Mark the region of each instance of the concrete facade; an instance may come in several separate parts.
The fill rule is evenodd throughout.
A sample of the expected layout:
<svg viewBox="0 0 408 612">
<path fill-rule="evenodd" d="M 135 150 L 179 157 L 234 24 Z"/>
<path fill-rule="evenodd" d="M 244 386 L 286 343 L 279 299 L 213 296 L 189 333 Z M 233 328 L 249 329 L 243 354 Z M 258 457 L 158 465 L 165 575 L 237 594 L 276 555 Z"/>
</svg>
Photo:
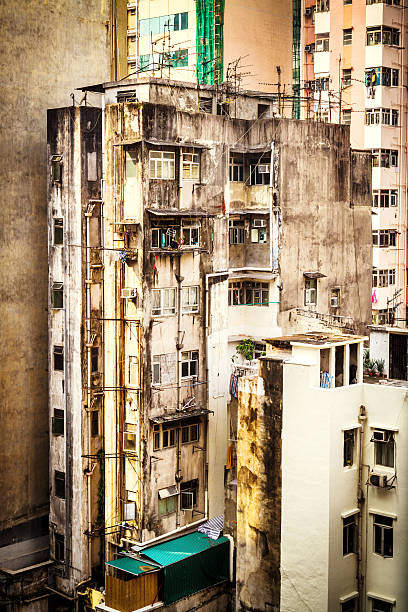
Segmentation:
<svg viewBox="0 0 408 612">
<path fill-rule="evenodd" d="M 53 244 L 50 230 L 51 287 L 65 273 L 64 308 L 50 314 L 50 359 L 56 343 L 72 356 L 63 377 L 74 442 L 66 488 L 72 486 L 72 505 L 80 508 L 82 526 L 74 524 L 65 504 L 54 495 L 52 519 L 65 534 L 80 551 L 76 567 L 90 576 L 88 544 L 98 532 L 94 490 L 98 476 L 97 447 L 88 443 L 89 410 L 101 409 L 104 454 L 105 553 L 109 561 L 121 548 L 141 548 L 196 526 L 207 518 L 223 513 L 225 470 L 229 432 L 227 403 L 231 368 L 230 357 L 240 338 L 261 338 L 296 327 L 363 326 L 368 322 L 370 289 L 367 279 L 370 244 L 365 228 L 370 215 L 366 153 L 350 152 L 347 128 L 274 119 L 271 95 L 244 91 L 235 101 L 232 118 L 217 109 L 217 89 L 149 78 L 89 87 L 86 91 L 102 94 L 102 109 L 75 109 L 75 122 L 70 119 L 72 108 L 49 111 L 50 173 L 55 163 L 62 162 L 63 182 L 50 180 L 49 225 L 66 214 L 74 235 L 64 234 L 64 246 Z M 51 473 L 62 470 L 65 439 L 59 435 L 53 442 Z M 51 411 L 60 395 L 61 371 L 50 375 Z M 203 95 L 211 102 L 211 112 L 195 112 Z M 339 298 L 331 310 L 331 291 L 335 287 Z M 103 192 L 98 191 L 98 182 L 89 184 L 102 178 Z M 96 346 L 97 370 L 92 373 Z M 267 118 L 259 119 L 259 105 Z M 92 243 L 92 222 L 97 242 Z"/>
<path fill-rule="evenodd" d="M 237 610 L 295 610 L 309 608 L 317 612 L 340 610 L 406 610 L 408 590 L 403 577 L 407 551 L 407 537 L 405 411 L 406 387 L 362 383 L 363 337 L 306 334 L 268 341 L 268 354 L 260 362 L 259 376 L 243 378 L 239 386 L 237 548 Z M 335 377 L 336 387 L 325 388 L 320 373 L 326 370 L 328 362 L 337 362 L 343 378 Z M 274 446 L 276 428 L 282 428 L 272 466 L 260 451 L 257 440 L 264 440 L 262 448 Z M 265 589 L 264 568 L 277 578 Z M 265 507 L 269 504 L 275 509 L 272 513 L 256 513 L 256 506 Z M 349 384 L 352 361 L 356 363 L 355 384 Z M 280 480 L 271 497 L 268 486 L 276 479 Z M 273 425 L 267 420 L 273 416 Z"/>
<path fill-rule="evenodd" d="M 47 186 L 46 111 L 49 106 L 66 106 L 73 102 L 70 95 L 78 84 L 124 74 L 119 69 L 113 73 L 113 65 L 120 61 L 110 49 L 115 36 L 114 20 L 118 31 L 125 26 L 125 15 L 113 17 L 110 1 L 96 0 L 85 2 L 71 2 L 67 0 L 58 4 L 30 1 L 18 6 L 12 1 L 3 2 L 0 9 L 2 27 L 2 106 L 1 182 L 4 203 L 1 214 L 1 266 L 0 281 L 2 300 L 0 309 L 2 346 L 1 353 L 1 375 L 0 485 L 3 492 L 0 522 L 0 546 L 20 544 L 27 555 L 27 544 L 31 539 L 31 553 L 40 552 L 39 559 L 49 546 L 43 542 L 38 549 L 38 539 L 47 535 L 49 500 L 48 465 L 49 442 L 47 397 L 48 393 L 47 364 Z M 23 100 L 20 111 L 16 113 L 16 100 Z M 31 605 L 46 605 L 46 600 Z M 75 93 L 76 105 L 80 97 Z"/>
</svg>

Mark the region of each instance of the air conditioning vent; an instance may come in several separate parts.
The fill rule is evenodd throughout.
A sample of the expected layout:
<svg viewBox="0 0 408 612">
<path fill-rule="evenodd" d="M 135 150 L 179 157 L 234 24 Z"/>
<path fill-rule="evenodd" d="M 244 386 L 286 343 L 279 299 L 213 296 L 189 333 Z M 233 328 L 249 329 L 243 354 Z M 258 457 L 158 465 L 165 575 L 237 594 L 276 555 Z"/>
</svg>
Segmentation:
<svg viewBox="0 0 408 612">
<path fill-rule="evenodd" d="M 121 298 L 126 299 L 136 299 L 137 297 L 137 289 L 135 288 L 122 288 L 121 293 Z"/>
<path fill-rule="evenodd" d="M 387 442 L 389 439 L 389 432 L 385 430 L 374 430 L 372 436 L 372 441 L 377 442 Z"/>
<path fill-rule="evenodd" d="M 380 488 L 385 488 L 387 485 L 387 477 L 388 476 L 373 472 L 369 474 L 369 484 L 372 486 Z"/>
<path fill-rule="evenodd" d="M 266 174 L 270 173 L 270 164 L 261 164 L 258 166 L 258 170 L 259 174 Z"/>
</svg>

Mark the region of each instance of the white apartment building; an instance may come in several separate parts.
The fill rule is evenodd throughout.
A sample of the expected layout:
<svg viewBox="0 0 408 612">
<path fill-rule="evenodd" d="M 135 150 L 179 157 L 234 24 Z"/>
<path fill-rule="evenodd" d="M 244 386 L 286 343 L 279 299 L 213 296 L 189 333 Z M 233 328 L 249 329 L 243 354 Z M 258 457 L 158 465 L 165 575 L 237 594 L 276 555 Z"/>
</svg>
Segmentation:
<svg viewBox="0 0 408 612">
<path fill-rule="evenodd" d="M 407 14 L 400 0 L 381 2 L 370 0 L 318 0 L 315 9 L 308 9 L 304 18 L 306 26 L 314 19 L 315 42 L 305 46 L 305 61 L 304 72 L 310 80 L 311 59 L 314 58 L 314 80 L 305 82 L 305 96 L 313 96 L 314 119 L 329 122 L 337 122 L 350 126 L 352 146 L 372 152 L 372 216 L 373 246 L 372 301 L 373 323 L 406 326 L 406 304 L 407 156 L 406 92 L 407 64 Z"/>
<path fill-rule="evenodd" d="M 408 418 L 406 408 L 407 387 L 396 384 L 368 384 L 363 382 L 363 337 L 312 333 L 267 340 L 267 356 L 259 361 L 259 375 L 241 379 L 239 385 L 237 453 L 237 601 L 243 610 L 265 610 L 266 603 L 284 611 L 311 610 L 315 612 L 402 612 L 408 608 L 408 592 L 405 571 L 408 560 L 408 480 L 406 466 Z"/>
</svg>

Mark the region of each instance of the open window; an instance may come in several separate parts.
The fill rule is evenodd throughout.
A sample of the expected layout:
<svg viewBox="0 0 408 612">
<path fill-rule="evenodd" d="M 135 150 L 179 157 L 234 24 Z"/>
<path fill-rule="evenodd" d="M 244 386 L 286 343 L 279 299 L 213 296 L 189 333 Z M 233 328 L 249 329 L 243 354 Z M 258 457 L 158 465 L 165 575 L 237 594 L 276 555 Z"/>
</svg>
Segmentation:
<svg viewBox="0 0 408 612">
<path fill-rule="evenodd" d="M 374 552 L 379 555 L 389 558 L 393 558 L 393 527 L 394 519 L 388 516 L 374 514 L 373 528 L 374 530 Z"/>
<path fill-rule="evenodd" d="M 63 309 L 64 305 L 63 294 L 64 294 L 63 287 L 63 283 L 53 283 L 52 288 L 52 293 L 51 297 L 52 301 L 52 308 L 57 309 Z"/>
<path fill-rule="evenodd" d="M 253 218 L 251 224 L 251 243 L 267 244 L 267 220 L 264 218 Z"/>
<path fill-rule="evenodd" d="M 357 519 L 358 515 L 356 512 L 348 516 L 343 518 L 343 556 L 356 552 L 357 548 Z"/>
<path fill-rule="evenodd" d="M 395 464 L 395 447 L 394 432 L 381 429 L 374 429 L 371 440 L 374 444 L 374 461 L 376 465 L 385 466 L 385 467 L 394 468 Z"/>
<path fill-rule="evenodd" d="M 123 433 L 123 450 L 126 452 L 137 453 L 137 438 L 136 425 L 129 423 L 125 423 L 125 430 Z"/>
<path fill-rule="evenodd" d="M 56 470 L 54 472 L 54 491 L 56 496 L 62 499 L 65 499 L 65 472 L 64 472 Z"/>
<path fill-rule="evenodd" d="M 59 435 L 63 436 L 64 434 L 64 410 L 58 409 L 54 409 L 54 415 L 52 418 L 52 433 L 55 435 Z"/>
<path fill-rule="evenodd" d="M 269 185 L 270 181 L 270 157 L 265 154 L 257 158 L 252 157 L 250 160 L 250 170 L 249 183 L 251 186 L 258 185 Z"/>
<path fill-rule="evenodd" d="M 168 249 L 177 250 L 181 245 L 181 228 L 179 224 L 169 223 L 157 223 L 157 225 L 153 226 L 151 230 L 151 245 L 152 249 Z"/>
<path fill-rule="evenodd" d="M 181 510 L 193 510 L 197 505 L 198 492 L 199 482 L 197 478 L 193 480 L 181 483 L 180 487 L 180 491 L 181 505 L 180 503 Z"/>
<path fill-rule="evenodd" d="M 199 153 L 191 152 L 182 152 L 182 165 L 183 179 L 186 180 L 199 180 L 200 176 L 200 157 Z"/>
<path fill-rule="evenodd" d="M 244 244 L 245 240 L 245 227 L 243 219 L 229 219 L 229 244 L 231 245 L 240 244 Z"/>
<path fill-rule="evenodd" d="M 53 369 L 57 371 L 64 371 L 64 350 L 63 346 L 60 346 L 54 345 L 53 350 Z"/>
<path fill-rule="evenodd" d="M 158 515 L 163 516 L 174 513 L 177 509 L 178 497 L 178 491 L 176 485 L 171 485 L 171 486 L 158 490 Z"/>
<path fill-rule="evenodd" d="M 198 376 L 199 356 L 199 351 L 183 351 L 181 354 L 181 378 L 184 379 L 196 377 Z"/>
<path fill-rule="evenodd" d="M 54 244 L 55 246 L 59 245 L 63 245 L 63 219 L 61 218 L 54 218 Z"/>
<path fill-rule="evenodd" d="M 182 222 L 182 247 L 196 247 L 200 246 L 200 223 L 196 221 L 189 221 L 187 220 Z"/>
<path fill-rule="evenodd" d="M 54 155 L 51 158 L 52 183 L 62 184 L 62 155 Z"/>
<path fill-rule="evenodd" d="M 311 305 L 317 305 L 317 278 L 305 278 L 304 285 L 304 306 Z"/>
</svg>

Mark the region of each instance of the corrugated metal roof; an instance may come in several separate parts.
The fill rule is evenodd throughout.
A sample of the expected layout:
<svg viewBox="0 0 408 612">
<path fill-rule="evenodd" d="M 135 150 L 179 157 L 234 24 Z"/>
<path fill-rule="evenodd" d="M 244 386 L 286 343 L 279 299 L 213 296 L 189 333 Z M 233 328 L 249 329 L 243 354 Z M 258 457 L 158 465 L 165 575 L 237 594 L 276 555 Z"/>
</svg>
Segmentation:
<svg viewBox="0 0 408 612">
<path fill-rule="evenodd" d="M 110 566 L 123 571 L 134 575 L 138 575 L 144 573 L 154 570 L 157 570 L 157 568 L 147 563 L 134 559 L 130 557 L 123 557 L 106 563 L 106 565 Z"/>
<path fill-rule="evenodd" d="M 214 540 L 210 539 L 207 535 L 197 532 L 192 533 L 143 550 L 143 555 L 149 558 L 163 566 L 167 566 L 209 549 L 216 547 L 223 543 L 228 542 L 228 538 L 224 536 Z"/>
</svg>

